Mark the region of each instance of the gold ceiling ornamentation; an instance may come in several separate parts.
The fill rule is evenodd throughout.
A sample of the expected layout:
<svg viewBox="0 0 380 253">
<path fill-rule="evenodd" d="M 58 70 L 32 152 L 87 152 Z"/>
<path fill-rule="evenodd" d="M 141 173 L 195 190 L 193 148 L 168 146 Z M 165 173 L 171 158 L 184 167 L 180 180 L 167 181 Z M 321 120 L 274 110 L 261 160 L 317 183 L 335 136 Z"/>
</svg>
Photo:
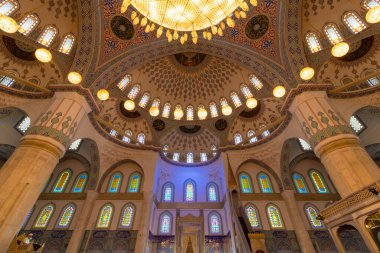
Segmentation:
<svg viewBox="0 0 380 253">
<path fill-rule="evenodd" d="M 213 35 L 223 36 L 223 31 L 227 26 L 231 27 L 235 27 L 235 19 L 244 18 L 248 17 L 246 13 L 249 9 L 248 0 L 180 0 L 176 1 L 164 0 L 124 0 L 121 9 L 122 14 L 126 12 L 131 4 L 138 12 L 134 11 L 130 12 L 133 25 L 140 25 L 145 28 L 146 33 L 152 32 L 157 29 L 157 38 L 161 37 L 165 28 L 166 30 L 165 34 L 169 42 L 180 39 L 179 40 L 182 45 L 189 39 L 190 35 L 193 43 L 197 45 L 198 37 L 198 31 L 203 30 L 202 34 L 204 39 L 211 40 Z M 250 0 L 251 6 L 257 6 L 257 0 Z"/>
</svg>

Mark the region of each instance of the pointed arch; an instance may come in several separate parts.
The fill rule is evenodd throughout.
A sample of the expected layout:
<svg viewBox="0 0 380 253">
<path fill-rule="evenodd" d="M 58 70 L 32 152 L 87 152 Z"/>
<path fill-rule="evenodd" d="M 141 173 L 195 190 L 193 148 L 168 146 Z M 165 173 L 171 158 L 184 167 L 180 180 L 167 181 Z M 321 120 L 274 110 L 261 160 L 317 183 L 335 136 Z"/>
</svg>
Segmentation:
<svg viewBox="0 0 380 253">
<path fill-rule="evenodd" d="M 338 28 L 336 24 L 332 23 L 327 23 L 323 28 L 325 35 L 329 41 L 332 45 L 335 45 L 343 41 L 343 37 L 342 34 Z"/>
<path fill-rule="evenodd" d="M 45 27 L 41 35 L 40 35 L 38 39 L 38 43 L 43 45 L 47 47 L 50 47 L 56 37 L 58 33 L 58 32 L 57 28 L 53 25 L 49 25 Z"/>
<path fill-rule="evenodd" d="M 319 213 L 318 209 L 314 206 L 308 203 L 307 203 L 304 208 L 304 210 L 309 221 L 309 223 L 312 229 L 323 229 L 324 227 L 324 225 L 322 221 L 318 219 L 317 218 L 319 214 Z"/>
<path fill-rule="evenodd" d="M 136 193 L 140 191 L 140 188 L 142 176 L 141 173 L 137 172 L 133 172 L 135 173 L 132 173 L 130 177 L 129 176 L 128 191 L 126 192 L 135 193 Z"/>
<path fill-rule="evenodd" d="M 285 227 L 280 210 L 277 206 L 273 204 L 269 204 L 266 208 L 268 218 L 270 225 L 271 228 L 274 229 L 285 229 Z"/>
<path fill-rule="evenodd" d="M 316 33 L 312 32 L 308 32 L 305 36 L 305 39 L 309 49 L 311 53 L 315 53 L 323 49 L 322 48 L 319 38 Z"/>
<path fill-rule="evenodd" d="M 70 179 L 72 174 L 72 170 L 70 169 L 66 169 L 62 171 L 57 178 L 57 179 L 54 185 L 52 192 L 55 193 L 62 193 L 64 192 L 67 185 Z"/>
<path fill-rule="evenodd" d="M 52 217 L 55 210 L 55 205 L 53 204 L 48 204 L 42 208 L 41 209 L 37 218 L 34 225 L 34 228 L 46 228 L 48 225 L 51 218 Z"/>
<path fill-rule="evenodd" d="M 196 185 L 195 181 L 191 179 L 187 179 L 184 183 L 184 202 L 196 202 L 197 200 L 197 196 Z"/>
<path fill-rule="evenodd" d="M 260 187 L 262 193 L 273 193 L 273 190 L 270 178 L 269 177 L 266 173 L 262 172 L 261 172 L 257 175 L 257 179 L 259 183 Z"/>
<path fill-rule="evenodd" d="M 39 17 L 35 14 L 29 14 L 23 18 L 20 22 L 18 31 L 22 34 L 26 36 L 30 34 L 36 27 L 40 22 L 40 21 Z"/>
<path fill-rule="evenodd" d="M 367 26 L 364 20 L 354 11 L 345 12 L 342 18 L 344 23 L 351 32 L 355 34 L 360 32 L 367 28 Z"/>
<path fill-rule="evenodd" d="M 172 234 L 172 232 L 173 218 L 171 213 L 167 211 L 165 211 L 160 215 L 159 222 L 159 234 L 164 235 L 168 235 Z"/>
<path fill-rule="evenodd" d="M 244 193 L 253 193 L 252 181 L 250 176 L 245 172 L 241 172 L 239 175 L 239 180 L 241 188 L 241 192 Z"/>
<path fill-rule="evenodd" d="M 219 192 L 217 184 L 214 182 L 209 182 L 206 187 L 207 195 L 207 201 L 210 202 L 218 202 L 219 200 Z"/>
<path fill-rule="evenodd" d="M 251 203 L 247 203 L 244 209 L 246 217 L 247 218 L 252 229 L 259 229 L 261 228 L 261 224 L 258 209 Z"/>
<path fill-rule="evenodd" d="M 108 192 L 113 193 L 119 192 L 120 188 L 123 178 L 123 176 L 121 172 L 115 172 L 110 178 L 108 186 Z"/>
<path fill-rule="evenodd" d="M 323 177 L 320 172 L 314 169 L 312 169 L 309 171 L 309 175 L 314 185 L 317 192 L 323 194 L 328 193 L 330 192 Z"/>
<path fill-rule="evenodd" d="M 63 40 L 59 48 L 59 52 L 63 53 L 64 54 L 70 54 L 71 51 L 75 44 L 76 40 L 75 36 L 71 33 L 65 35 Z"/>
<path fill-rule="evenodd" d="M 19 9 L 19 5 L 18 1 L 14 0 L 5 0 L 0 3 L 0 14 L 7 16 L 11 15 L 13 13 L 18 9 Z"/>
<path fill-rule="evenodd" d="M 72 191 L 74 193 L 82 193 L 84 190 L 86 186 L 88 178 L 88 173 L 86 172 L 81 172 L 77 177 L 73 186 Z"/>
<path fill-rule="evenodd" d="M 133 229 L 134 217 L 136 210 L 136 208 L 134 204 L 132 203 L 127 203 L 122 209 L 120 217 L 119 227 L 125 229 Z"/>
<path fill-rule="evenodd" d="M 76 205 L 73 203 L 69 203 L 63 208 L 59 217 L 57 221 L 56 228 L 69 228 L 70 225 L 76 210 Z"/>
<path fill-rule="evenodd" d="M 223 234 L 223 230 L 222 221 L 221 217 L 219 213 L 215 211 L 211 211 L 208 216 L 209 232 L 210 235 L 221 235 Z"/>
<path fill-rule="evenodd" d="M 128 74 L 127 74 L 118 82 L 117 87 L 122 91 L 124 91 L 127 87 L 132 81 L 132 75 Z"/>
<path fill-rule="evenodd" d="M 304 194 L 309 193 L 308 187 L 304 178 L 301 174 L 295 172 L 295 173 L 292 174 L 292 177 L 294 185 L 298 193 Z"/>
<path fill-rule="evenodd" d="M 109 228 L 111 224 L 113 215 L 114 207 L 111 203 L 106 203 L 108 204 L 103 205 L 99 212 L 96 228 Z"/>
<path fill-rule="evenodd" d="M 161 201 L 164 202 L 173 202 L 174 200 L 174 195 L 175 193 L 174 188 L 174 184 L 171 182 L 167 182 L 162 186 Z"/>
</svg>

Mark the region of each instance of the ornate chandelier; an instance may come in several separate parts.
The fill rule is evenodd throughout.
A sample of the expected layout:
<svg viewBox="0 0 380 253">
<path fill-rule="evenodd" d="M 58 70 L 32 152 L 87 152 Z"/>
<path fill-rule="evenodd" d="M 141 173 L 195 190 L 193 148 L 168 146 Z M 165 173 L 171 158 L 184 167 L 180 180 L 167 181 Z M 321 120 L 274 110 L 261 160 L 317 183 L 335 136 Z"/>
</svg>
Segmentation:
<svg viewBox="0 0 380 253">
<path fill-rule="evenodd" d="M 198 31 L 202 31 L 203 38 L 209 40 L 215 35 L 222 36 L 226 26 L 235 27 L 235 19 L 244 18 L 248 17 L 246 13 L 249 9 L 248 0 L 179 0 L 175 1 L 165 0 L 124 0 L 120 12 L 125 13 L 131 4 L 138 12 L 132 10 L 131 18 L 134 25 L 140 25 L 145 28 L 145 33 L 156 31 L 157 38 L 161 37 L 166 28 L 165 34 L 169 42 L 179 39 L 182 45 L 186 42 L 191 34 L 193 44 L 196 44 L 198 40 Z M 249 0 L 253 6 L 257 6 L 257 0 Z"/>
</svg>

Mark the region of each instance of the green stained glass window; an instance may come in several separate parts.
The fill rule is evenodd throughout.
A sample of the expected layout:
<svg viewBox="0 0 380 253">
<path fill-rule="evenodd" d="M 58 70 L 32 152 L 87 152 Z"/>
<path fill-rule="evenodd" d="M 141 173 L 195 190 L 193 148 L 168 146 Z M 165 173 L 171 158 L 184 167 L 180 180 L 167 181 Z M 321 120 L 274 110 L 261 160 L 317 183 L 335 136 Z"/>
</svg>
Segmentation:
<svg viewBox="0 0 380 253">
<path fill-rule="evenodd" d="M 318 215 L 318 213 L 316 209 L 311 206 L 307 206 L 305 210 L 310 223 L 312 228 L 317 229 L 323 228 L 324 226 L 322 222 L 322 221 L 317 219 Z"/>
<path fill-rule="evenodd" d="M 325 183 L 323 178 L 319 172 L 315 170 L 311 170 L 309 174 L 318 193 L 323 193 L 321 194 L 328 193 L 329 193 L 329 191 Z"/>
<path fill-rule="evenodd" d="M 139 173 L 135 173 L 130 176 L 129 183 L 128 192 L 133 192 L 131 193 L 138 192 L 139 190 L 139 188 L 141 179 L 141 175 Z"/>
<path fill-rule="evenodd" d="M 59 221 L 57 227 L 62 228 L 68 228 L 73 217 L 75 210 L 75 206 L 71 204 L 71 205 L 66 206 L 63 211 L 59 219 Z"/>
<path fill-rule="evenodd" d="M 245 213 L 251 227 L 251 228 L 256 229 L 260 228 L 260 221 L 259 223 L 258 213 L 255 207 L 251 204 L 248 204 L 245 209 Z"/>
<path fill-rule="evenodd" d="M 270 222 L 271 227 L 275 229 L 276 228 L 284 228 L 283 222 L 282 219 L 280 212 L 277 207 L 273 205 L 269 205 L 267 208 L 267 212 Z"/>
<path fill-rule="evenodd" d="M 98 220 L 97 225 L 98 228 L 108 228 L 110 224 L 111 219 L 113 211 L 113 208 L 110 204 L 106 204 L 106 205 L 102 207 Z"/>
<path fill-rule="evenodd" d="M 113 174 L 109 183 L 108 192 L 114 193 L 119 191 L 122 179 L 122 177 L 121 173 L 120 173 L 116 172 L 118 173 Z"/>
<path fill-rule="evenodd" d="M 46 228 L 47 225 L 54 211 L 54 207 L 52 204 L 48 204 L 50 205 L 45 206 L 41 211 L 39 215 L 35 224 L 35 227 L 38 228 Z"/>
<path fill-rule="evenodd" d="M 241 173 L 239 177 L 240 179 L 240 181 L 242 193 L 252 193 L 253 191 L 252 192 L 251 180 L 249 176 L 245 173 Z"/>
<path fill-rule="evenodd" d="M 270 180 L 268 176 L 264 173 L 260 173 L 258 176 L 258 178 L 261 190 L 264 193 L 273 193 L 273 192 Z"/>
<path fill-rule="evenodd" d="M 123 228 L 127 228 L 131 229 L 133 224 L 134 216 L 135 212 L 135 208 L 133 204 L 128 204 L 126 205 L 125 205 L 122 212 L 121 223 L 121 227 Z"/>
</svg>

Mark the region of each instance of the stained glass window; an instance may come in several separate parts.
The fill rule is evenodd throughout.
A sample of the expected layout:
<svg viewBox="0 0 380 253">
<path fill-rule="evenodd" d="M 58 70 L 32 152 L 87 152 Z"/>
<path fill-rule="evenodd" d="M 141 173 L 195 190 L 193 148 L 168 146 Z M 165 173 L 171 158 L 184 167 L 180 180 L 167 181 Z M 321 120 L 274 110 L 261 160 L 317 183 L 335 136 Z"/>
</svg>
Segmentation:
<svg viewBox="0 0 380 253">
<path fill-rule="evenodd" d="M 196 201 L 195 190 L 195 182 L 194 182 L 191 180 L 187 180 L 185 183 L 185 201 L 188 202 L 192 202 Z"/>
<path fill-rule="evenodd" d="M 71 170 L 67 169 L 62 172 L 61 171 L 60 175 L 59 175 L 52 192 L 57 193 L 62 193 L 64 190 L 70 178 L 72 173 Z"/>
<path fill-rule="evenodd" d="M 207 193 L 208 201 L 211 202 L 217 202 L 218 200 L 218 192 L 217 185 L 214 183 L 209 183 L 207 187 Z"/>
<path fill-rule="evenodd" d="M 121 173 L 117 172 L 118 173 L 113 174 L 111 178 L 109 183 L 108 192 L 113 193 L 117 192 L 119 191 L 122 179 L 122 177 Z"/>
<path fill-rule="evenodd" d="M 141 98 L 139 104 L 140 107 L 145 108 L 147 104 L 150 99 L 150 94 L 149 92 L 145 92 Z"/>
<path fill-rule="evenodd" d="M 296 188 L 298 193 L 303 193 L 301 194 L 308 193 L 309 193 L 309 191 L 305 182 L 303 176 L 297 173 L 294 173 L 292 176 L 294 184 Z"/>
<path fill-rule="evenodd" d="M 245 173 L 241 173 L 239 176 L 241 187 L 242 193 L 251 193 L 253 192 L 252 187 L 251 180 L 250 176 Z"/>
<path fill-rule="evenodd" d="M 130 138 L 132 135 L 133 134 L 131 130 L 127 130 L 126 129 L 125 134 L 122 139 L 124 142 L 130 143 L 131 139 Z"/>
<path fill-rule="evenodd" d="M 139 191 L 140 184 L 141 178 L 141 176 L 138 172 L 134 173 L 130 176 L 129 181 L 128 192 L 134 193 Z"/>
<path fill-rule="evenodd" d="M 380 5 L 380 1 L 378 0 L 364 0 L 362 3 L 362 4 L 364 7 L 365 8 L 368 10 L 377 6 Z"/>
<path fill-rule="evenodd" d="M 215 102 L 210 102 L 209 106 L 212 119 L 213 118 L 217 117 L 219 116 L 217 106 Z"/>
<path fill-rule="evenodd" d="M 69 54 L 71 51 L 73 47 L 76 40 L 75 36 L 72 34 L 66 34 L 59 48 L 59 52 L 66 54 Z"/>
<path fill-rule="evenodd" d="M 315 53 L 323 49 L 322 48 L 322 47 L 318 37 L 315 33 L 311 32 L 310 32 L 306 34 L 305 38 L 310 51 L 312 52 L 310 53 Z"/>
<path fill-rule="evenodd" d="M 251 227 L 251 228 L 255 229 L 259 229 L 261 227 L 257 210 L 252 204 L 248 204 L 245 208 L 245 213 Z"/>
<path fill-rule="evenodd" d="M 125 75 L 121 81 L 117 84 L 117 87 L 122 91 L 124 91 L 129 84 L 130 84 L 132 80 L 132 76 L 130 74 L 126 74 L 128 75 Z"/>
<path fill-rule="evenodd" d="M 200 153 L 201 162 L 206 162 L 208 160 L 207 153 L 201 152 L 203 153 Z"/>
<path fill-rule="evenodd" d="M 222 228 L 221 219 L 219 214 L 215 212 L 211 212 L 209 216 L 209 228 L 210 234 L 221 234 L 222 232 Z"/>
<path fill-rule="evenodd" d="M 162 201 L 165 202 L 172 202 L 174 198 L 174 187 L 172 183 L 168 182 L 163 185 L 162 192 Z"/>
<path fill-rule="evenodd" d="M 242 83 L 240 87 L 241 91 L 246 99 L 254 97 L 253 96 L 253 95 L 249 88 L 248 88 L 246 84 Z"/>
<path fill-rule="evenodd" d="M 50 219 L 53 214 L 54 210 L 54 206 L 51 204 L 49 204 L 46 206 L 41 210 L 36 222 L 34 226 L 36 228 L 44 228 L 47 226 Z"/>
<path fill-rule="evenodd" d="M 180 155 L 180 154 L 176 152 L 174 153 L 173 154 L 173 160 L 175 161 L 179 161 Z"/>
<path fill-rule="evenodd" d="M 211 146 L 211 150 L 215 152 L 211 153 L 213 154 L 214 157 L 217 153 L 216 151 L 217 149 L 216 145 L 212 144 Z"/>
<path fill-rule="evenodd" d="M 125 228 L 132 229 L 134 218 L 135 210 L 135 206 L 131 203 L 127 203 L 122 210 L 120 225 L 121 228 Z"/>
<path fill-rule="evenodd" d="M 251 84 L 257 91 L 261 90 L 261 89 L 263 86 L 262 82 L 253 74 L 250 74 L 248 78 Z"/>
<path fill-rule="evenodd" d="M 350 117 L 350 124 L 351 128 L 355 131 L 356 134 L 358 134 L 364 130 L 365 128 L 364 124 L 362 124 L 361 120 L 355 115 L 354 115 Z"/>
<path fill-rule="evenodd" d="M 193 153 L 187 153 L 187 157 L 186 162 L 189 163 L 193 163 L 194 162 L 194 158 Z"/>
<path fill-rule="evenodd" d="M 369 86 L 375 86 L 380 84 L 380 76 L 376 76 L 376 77 L 369 78 L 367 81 L 367 82 Z"/>
<path fill-rule="evenodd" d="M 139 133 L 137 137 L 137 140 L 140 144 L 144 144 L 145 142 L 145 134 L 143 133 Z"/>
<path fill-rule="evenodd" d="M 194 111 L 193 106 L 189 105 L 187 108 L 187 112 L 186 117 L 187 115 L 187 120 L 188 120 L 190 121 L 194 119 Z"/>
<path fill-rule="evenodd" d="M 19 24 L 19 28 L 18 30 L 21 34 L 26 35 L 30 34 L 33 30 L 38 24 L 40 22 L 38 17 L 34 14 L 28 14 L 27 16 L 23 18 Z"/>
<path fill-rule="evenodd" d="M 334 45 L 343 41 L 342 35 L 341 34 L 336 25 L 332 23 L 328 23 L 330 24 L 326 24 L 323 28 L 325 34 L 328 39 L 332 45 Z"/>
<path fill-rule="evenodd" d="M 19 7 L 19 5 L 17 1 L 13 0 L 5 0 L 0 3 L 0 14 L 2 14 L 6 16 L 8 16 L 18 9 Z"/>
<path fill-rule="evenodd" d="M 84 172 L 80 174 L 77 177 L 72 190 L 73 193 L 79 193 L 83 192 L 85 186 L 87 181 L 88 177 L 87 173 Z"/>
<path fill-rule="evenodd" d="M 108 228 L 110 225 L 111 220 L 113 212 L 113 207 L 111 204 L 107 204 L 102 207 L 100 214 L 98 218 L 97 227 L 100 228 Z"/>
<path fill-rule="evenodd" d="M 26 116 L 17 124 L 16 128 L 20 133 L 25 134 L 26 132 L 30 127 L 31 122 L 30 117 Z"/>
<path fill-rule="evenodd" d="M 309 173 L 311 178 L 318 193 L 329 193 L 329 191 L 326 185 L 322 176 L 319 172 L 315 170 L 311 170 Z"/>
<path fill-rule="evenodd" d="M 264 173 L 262 172 L 258 174 L 258 179 L 260 186 L 260 188 L 263 193 L 273 193 L 273 192 L 270 180 L 268 176 Z"/>
<path fill-rule="evenodd" d="M 82 142 L 82 139 L 78 139 L 73 142 L 71 144 L 69 148 L 69 150 L 76 151 L 78 151 Z"/>
<path fill-rule="evenodd" d="M 281 215 L 279 210 L 276 206 L 272 205 L 269 205 L 267 208 L 267 212 L 269 219 L 271 227 L 272 228 L 274 229 L 279 228 L 284 228 L 284 227 Z"/>
<path fill-rule="evenodd" d="M 42 33 L 38 39 L 38 43 L 39 43 L 47 47 L 49 47 L 52 43 L 56 36 L 58 32 L 57 28 L 55 26 L 49 25 L 44 29 Z"/>
<path fill-rule="evenodd" d="M 313 207 L 311 206 L 307 206 L 305 209 L 306 213 L 312 228 L 315 229 L 325 228 L 324 227 L 322 221 L 317 219 L 318 214 L 317 210 Z"/>
<path fill-rule="evenodd" d="M 298 138 L 298 141 L 300 145 L 302 150 L 305 151 L 311 151 L 312 149 L 308 142 L 307 142 L 304 140 L 300 138 Z"/>
<path fill-rule="evenodd" d="M 171 104 L 169 103 L 165 103 L 162 111 L 162 117 L 167 118 L 170 116 L 171 106 Z"/>
<path fill-rule="evenodd" d="M 345 13 L 343 17 L 343 20 L 347 27 L 355 34 L 360 32 L 366 28 L 367 27 L 365 23 L 359 15 L 352 11 Z"/>
<path fill-rule="evenodd" d="M 257 142 L 257 137 L 252 137 L 255 135 L 255 131 L 251 130 L 249 130 L 247 134 L 247 135 L 249 139 L 250 143 L 254 143 Z"/>
<path fill-rule="evenodd" d="M 59 218 L 57 226 L 59 228 L 68 228 L 73 217 L 75 210 L 75 206 L 72 204 L 70 204 L 64 208 L 62 212 L 60 217 Z"/>
<path fill-rule="evenodd" d="M 110 135 L 114 137 L 117 137 L 118 133 L 116 130 L 112 129 L 110 131 Z"/>
<path fill-rule="evenodd" d="M 168 212 L 164 212 L 162 215 L 161 213 L 159 230 L 160 234 L 170 234 L 171 232 L 172 217 Z"/>
<path fill-rule="evenodd" d="M 234 137 L 234 141 L 235 145 L 237 145 L 241 143 L 242 143 L 243 139 L 242 141 L 242 137 L 240 133 L 235 133 Z"/>
<path fill-rule="evenodd" d="M 0 84 L 7 87 L 11 87 L 15 82 L 15 79 L 12 78 L 7 76 L 0 76 Z"/>
<path fill-rule="evenodd" d="M 130 90 L 128 94 L 128 98 L 131 98 L 129 99 L 134 100 L 137 96 L 141 88 L 139 84 L 137 84 L 133 86 L 131 90 Z"/>
<path fill-rule="evenodd" d="M 236 92 L 231 92 L 230 94 L 231 100 L 232 100 L 235 107 L 236 108 L 242 105 L 242 103 L 239 97 Z"/>
<path fill-rule="evenodd" d="M 266 137 L 270 135 L 270 131 L 269 130 L 265 130 L 262 134 L 262 137 Z"/>
</svg>

